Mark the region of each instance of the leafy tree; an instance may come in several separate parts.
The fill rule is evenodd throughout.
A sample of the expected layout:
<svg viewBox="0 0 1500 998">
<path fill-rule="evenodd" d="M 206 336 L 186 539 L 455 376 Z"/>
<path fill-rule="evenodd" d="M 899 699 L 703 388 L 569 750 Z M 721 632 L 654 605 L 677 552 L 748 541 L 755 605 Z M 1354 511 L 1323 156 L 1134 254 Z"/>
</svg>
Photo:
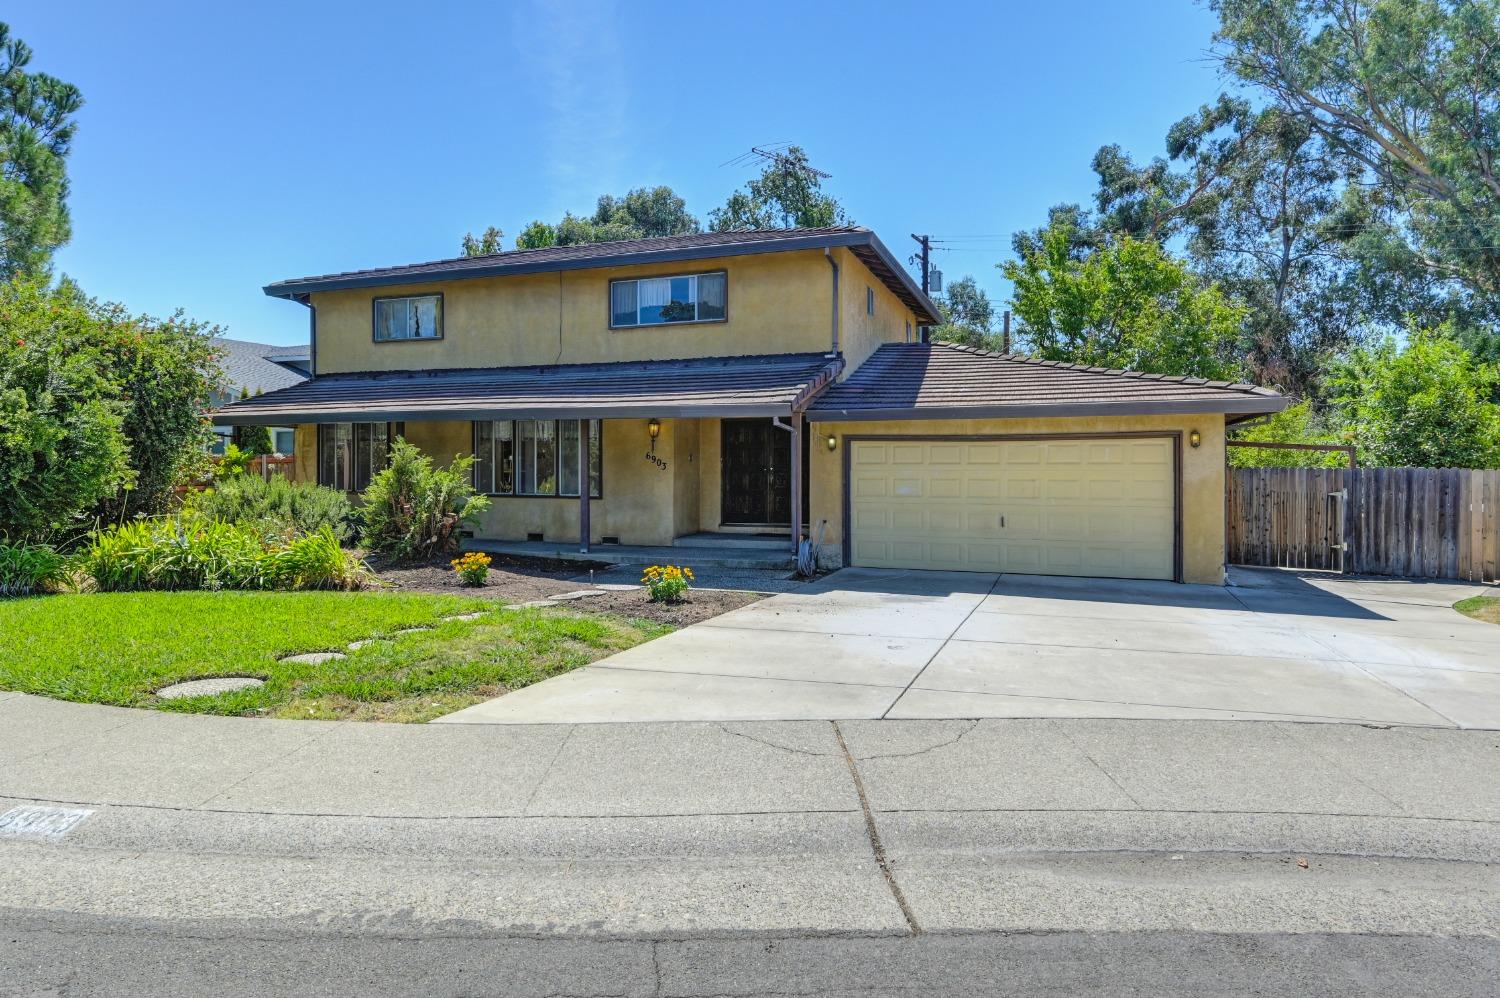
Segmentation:
<svg viewBox="0 0 1500 998">
<path fill-rule="evenodd" d="M 474 492 L 472 475 L 473 455 L 456 455 L 447 468 L 436 467 L 430 457 L 399 437 L 391 445 L 387 466 L 373 477 L 364 495 L 360 514 L 364 525 L 363 542 L 372 550 L 403 560 L 425 557 L 456 547 L 456 531 L 464 524 L 474 522 L 489 506 L 489 498 Z"/>
<path fill-rule="evenodd" d="M 103 503 L 99 513 L 110 521 L 140 513 L 152 515 L 166 511 L 174 484 L 201 471 L 213 435 L 205 415 L 222 374 L 212 339 L 221 330 L 186 318 L 181 311 L 166 319 L 130 315 L 122 305 L 87 303 L 117 395 L 124 402 L 123 421 L 135 486 Z"/>
<path fill-rule="evenodd" d="M 937 303 L 945 321 L 932 329 L 933 339 L 973 346 L 988 346 L 993 319 L 993 308 L 987 296 L 971 274 L 948 285 L 947 292 Z"/>
<path fill-rule="evenodd" d="M 462 252 L 465 257 L 472 257 L 496 254 L 503 250 L 503 231 L 494 226 L 488 226 L 478 238 L 471 233 L 466 233 L 462 241 Z"/>
<path fill-rule="evenodd" d="M 851 223 L 840 203 L 821 189 L 822 178 L 811 170 L 806 152 L 798 146 L 791 146 L 765 166 L 760 176 L 748 182 L 744 191 L 735 191 L 723 206 L 710 212 L 710 230 L 717 231 L 803 227 L 827 227 Z"/>
<path fill-rule="evenodd" d="M 1218 289 L 1202 281 L 1156 243 L 1121 235 L 1102 248 L 1081 256 L 1075 252 L 1074 234 L 1068 225 L 1053 226 L 1041 236 L 1040 246 L 1003 265 L 1004 275 L 1014 283 L 1013 307 L 1020 322 L 1019 336 L 1028 349 L 1042 358 L 1097 366 L 1218 379 L 1234 378 L 1240 370 L 1233 351 L 1244 309 L 1228 301 Z"/>
<path fill-rule="evenodd" d="M 238 447 L 252 456 L 258 456 L 271 454 L 275 451 L 269 428 L 265 426 L 240 426 L 236 434 Z"/>
<path fill-rule="evenodd" d="M 667 185 L 653 188 L 636 188 L 619 197 L 606 194 L 599 197 L 593 215 L 582 217 L 568 212 L 555 226 L 538 220 L 527 225 L 517 240 L 517 249 L 529 249 L 555 245 L 575 245 L 685 234 L 700 231 L 699 221 L 686 211 L 686 202 Z"/>
<path fill-rule="evenodd" d="M 74 117 L 84 102 L 77 88 L 44 73 L 27 72 L 33 51 L 21 40 L 13 36 L 8 25 L 0 22 L 0 281 L 23 275 L 48 275 L 52 253 L 71 237 L 71 223 L 66 203 L 69 187 L 64 164 L 77 126 Z"/>
<path fill-rule="evenodd" d="M 557 234 L 556 227 L 536 219 L 527 225 L 516 239 L 516 249 L 534 249 L 557 245 Z"/>
<path fill-rule="evenodd" d="M 49 291 L 33 280 L 0 286 L 0 537 L 12 541 L 46 541 L 84 526 L 94 507 L 132 482 L 124 424 L 124 404 L 110 378 L 111 372 L 98 334 L 94 315 L 86 305 Z"/>
<path fill-rule="evenodd" d="M 1328 427 L 1308 402 L 1301 402 L 1243 429 L 1231 429 L 1231 439 L 1243 441 L 1346 445 L 1348 441 Z M 1332 468 L 1347 467 L 1347 458 L 1343 452 L 1330 451 L 1326 452 L 1267 448 L 1236 448 L 1228 448 L 1229 465 L 1236 467 L 1313 467 Z"/>
<path fill-rule="evenodd" d="M 1224 67 L 1318 137 L 1333 155 L 1360 173 L 1366 199 L 1400 212 L 1400 224 L 1375 229 L 1361 249 L 1461 286 L 1466 296 L 1486 304 L 1492 316 L 1500 311 L 1500 165 L 1494 153 L 1500 146 L 1500 0 L 1210 0 L 1222 23 L 1215 37 Z"/>
<path fill-rule="evenodd" d="M 1500 406 L 1492 400 L 1500 386 L 1500 368 L 1479 362 L 1451 338 L 1449 328 L 1433 331 L 1413 330 L 1404 350 L 1392 336 L 1371 347 L 1355 350 L 1330 372 L 1331 399 L 1336 415 L 1358 446 L 1360 462 L 1375 466 L 1486 468 L 1500 467 Z"/>
</svg>

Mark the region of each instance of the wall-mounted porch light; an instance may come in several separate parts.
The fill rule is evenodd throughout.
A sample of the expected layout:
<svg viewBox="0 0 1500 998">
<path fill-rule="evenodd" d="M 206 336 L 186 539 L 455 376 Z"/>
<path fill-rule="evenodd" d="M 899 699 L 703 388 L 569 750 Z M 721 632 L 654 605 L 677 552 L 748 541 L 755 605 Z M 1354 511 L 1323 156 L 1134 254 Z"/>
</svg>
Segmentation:
<svg viewBox="0 0 1500 998">
<path fill-rule="evenodd" d="M 654 417 L 648 420 L 647 428 L 649 437 L 654 441 L 660 436 L 661 424 L 658 419 Z"/>
<path fill-rule="evenodd" d="M 826 436 L 826 443 L 827 449 L 831 452 L 835 451 L 837 447 L 837 437 L 831 433 Z"/>
<path fill-rule="evenodd" d="M 1190 431 L 1188 436 L 1189 442 L 1191 447 L 1196 448 L 1200 447 L 1202 440 L 1201 434 L 1198 430 L 1194 429 Z"/>
</svg>

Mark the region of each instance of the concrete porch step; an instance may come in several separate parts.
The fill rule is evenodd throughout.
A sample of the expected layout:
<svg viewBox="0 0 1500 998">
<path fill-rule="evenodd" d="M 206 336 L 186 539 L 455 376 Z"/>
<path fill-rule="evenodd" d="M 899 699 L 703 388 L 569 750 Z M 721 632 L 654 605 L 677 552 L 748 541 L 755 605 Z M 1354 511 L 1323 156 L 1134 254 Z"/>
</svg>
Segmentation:
<svg viewBox="0 0 1500 998">
<path fill-rule="evenodd" d="M 643 566 L 654 564 L 684 564 L 690 567 L 712 567 L 720 569 L 761 570 L 793 570 L 796 563 L 789 550 L 762 549 L 754 547 L 653 546 L 593 544 L 587 554 L 580 552 L 576 542 L 532 541 L 517 542 L 472 538 L 462 542 L 462 549 L 513 556 L 616 565 Z"/>
<path fill-rule="evenodd" d="M 780 534 L 741 534 L 721 532 L 703 532 L 681 536 L 674 539 L 672 546 L 682 548 L 734 549 L 779 552 L 789 547 L 789 533 L 785 531 Z"/>
</svg>

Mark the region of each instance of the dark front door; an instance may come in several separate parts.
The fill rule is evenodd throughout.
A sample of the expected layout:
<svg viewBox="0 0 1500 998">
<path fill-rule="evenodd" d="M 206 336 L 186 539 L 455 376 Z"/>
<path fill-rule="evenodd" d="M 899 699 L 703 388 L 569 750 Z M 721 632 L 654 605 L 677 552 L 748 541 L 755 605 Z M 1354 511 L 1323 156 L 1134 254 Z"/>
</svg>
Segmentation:
<svg viewBox="0 0 1500 998">
<path fill-rule="evenodd" d="M 721 522 L 731 525 L 790 526 L 790 478 L 791 472 L 790 433 L 775 426 L 770 419 L 726 419 L 721 421 L 722 498 Z"/>
</svg>

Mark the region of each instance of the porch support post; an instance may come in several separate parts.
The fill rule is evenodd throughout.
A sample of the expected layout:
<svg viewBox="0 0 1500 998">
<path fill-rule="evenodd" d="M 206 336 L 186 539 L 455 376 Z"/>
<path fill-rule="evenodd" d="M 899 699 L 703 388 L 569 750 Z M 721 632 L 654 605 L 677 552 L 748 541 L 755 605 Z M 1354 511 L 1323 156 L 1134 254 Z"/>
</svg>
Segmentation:
<svg viewBox="0 0 1500 998">
<path fill-rule="evenodd" d="M 803 493 L 803 431 L 804 419 L 801 411 L 794 411 L 790 416 L 791 428 L 791 539 L 792 553 L 795 559 L 800 546 L 802 522 Z"/>
<path fill-rule="evenodd" d="M 589 553 L 591 532 L 590 511 L 591 486 L 590 477 L 590 419 L 579 419 L 579 429 L 578 480 L 580 485 L 579 527 L 580 531 L 579 552 L 585 554 Z"/>
</svg>

